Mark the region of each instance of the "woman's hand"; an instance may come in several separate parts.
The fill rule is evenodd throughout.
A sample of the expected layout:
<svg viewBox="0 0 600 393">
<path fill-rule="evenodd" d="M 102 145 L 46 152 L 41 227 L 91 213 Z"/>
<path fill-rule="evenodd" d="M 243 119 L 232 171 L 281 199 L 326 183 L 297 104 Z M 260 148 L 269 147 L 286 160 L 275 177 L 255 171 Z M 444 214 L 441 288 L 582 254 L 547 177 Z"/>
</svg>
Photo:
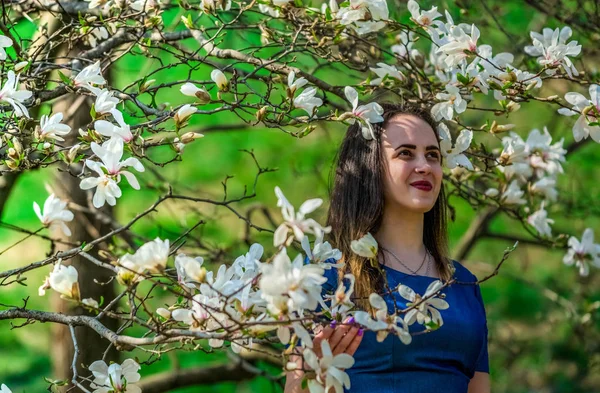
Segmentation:
<svg viewBox="0 0 600 393">
<path fill-rule="evenodd" d="M 319 358 L 322 356 L 321 347 L 321 343 L 323 340 L 327 340 L 332 350 L 333 356 L 343 353 L 353 356 L 361 342 L 363 337 L 363 329 L 360 328 L 354 325 L 354 318 L 349 316 L 342 324 L 338 325 L 334 322 L 329 326 L 326 327 L 313 338 L 313 349 L 315 353 Z"/>
<path fill-rule="evenodd" d="M 332 350 L 333 356 L 343 353 L 353 356 L 358 348 L 363 337 L 363 330 L 354 325 L 354 317 L 349 317 L 343 323 L 338 325 L 334 322 L 329 326 L 326 327 L 316 334 L 313 340 L 313 350 L 318 357 L 322 357 L 321 344 L 322 340 L 327 340 Z M 301 383 L 304 376 L 302 364 L 302 357 L 299 355 L 294 355 L 289 360 L 296 363 L 297 369 L 286 374 L 285 393 L 308 393 L 308 389 L 301 389 Z"/>
</svg>

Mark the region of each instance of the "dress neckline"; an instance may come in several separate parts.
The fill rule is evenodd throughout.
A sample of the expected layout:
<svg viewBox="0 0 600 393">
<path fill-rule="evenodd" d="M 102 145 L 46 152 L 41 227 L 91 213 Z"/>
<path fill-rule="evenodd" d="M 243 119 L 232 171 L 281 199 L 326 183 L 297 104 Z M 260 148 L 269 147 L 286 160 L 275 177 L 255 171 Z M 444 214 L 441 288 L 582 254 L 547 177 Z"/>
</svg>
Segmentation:
<svg viewBox="0 0 600 393">
<path fill-rule="evenodd" d="M 379 265 L 391 271 L 396 273 L 401 274 L 407 277 L 421 278 L 435 280 L 440 280 L 440 278 L 436 277 L 421 275 L 416 275 L 397 270 L 386 265 L 380 263 Z"/>
</svg>

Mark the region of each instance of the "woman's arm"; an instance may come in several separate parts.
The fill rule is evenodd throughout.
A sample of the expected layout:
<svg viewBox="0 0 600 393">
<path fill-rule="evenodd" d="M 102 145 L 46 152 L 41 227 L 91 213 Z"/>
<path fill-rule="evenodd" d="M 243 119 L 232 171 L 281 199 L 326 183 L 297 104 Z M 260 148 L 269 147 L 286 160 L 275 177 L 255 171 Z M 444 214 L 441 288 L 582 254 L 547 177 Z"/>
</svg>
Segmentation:
<svg viewBox="0 0 600 393">
<path fill-rule="evenodd" d="M 475 372 L 475 373 L 468 386 L 468 393 L 491 393 L 491 387 L 489 374 L 485 372 Z"/>
</svg>

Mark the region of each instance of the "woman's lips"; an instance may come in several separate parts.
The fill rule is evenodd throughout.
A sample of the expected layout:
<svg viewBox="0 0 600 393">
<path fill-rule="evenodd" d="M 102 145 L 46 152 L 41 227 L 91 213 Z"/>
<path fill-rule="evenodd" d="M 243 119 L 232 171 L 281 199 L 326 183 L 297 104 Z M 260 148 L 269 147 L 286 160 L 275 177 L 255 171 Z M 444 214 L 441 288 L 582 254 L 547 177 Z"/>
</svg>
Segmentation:
<svg viewBox="0 0 600 393">
<path fill-rule="evenodd" d="M 432 187 L 431 183 L 427 182 L 420 182 L 422 181 L 418 182 L 411 183 L 411 187 L 412 186 L 420 190 L 427 191 L 431 191 L 433 187 Z"/>
</svg>

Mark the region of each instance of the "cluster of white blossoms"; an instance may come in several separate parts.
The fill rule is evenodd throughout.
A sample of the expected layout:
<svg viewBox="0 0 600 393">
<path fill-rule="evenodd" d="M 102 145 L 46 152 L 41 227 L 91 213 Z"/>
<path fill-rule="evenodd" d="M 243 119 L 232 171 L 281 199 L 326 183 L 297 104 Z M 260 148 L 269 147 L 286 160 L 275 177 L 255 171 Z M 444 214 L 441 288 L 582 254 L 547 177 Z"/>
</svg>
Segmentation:
<svg viewBox="0 0 600 393">
<path fill-rule="evenodd" d="M 95 390 L 91 393 L 142 393 L 141 388 L 134 383 L 140 381 L 140 375 L 138 372 L 140 365 L 132 359 L 126 359 L 122 364 L 114 363 L 107 365 L 104 361 L 100 360 L 93 362 L 88 368 L 92 373 L 94 377 L 90 387 Z"/>
<path fill-rule="evenodd" d="M 105 12 L 108 12 L 113 9 L 130 9 L 134 11 L 147 11 L 151 9 L 160 8 L 161 4 L 161 0 L 84 0 L 89 3 L 89 9 L 99 9 Z"/>
<path fill-rule="evenodd" d="M 143 245 L 133 254 L 124 254 L 117 262 L 117 280 L 124 285 L 133 285 L 145 279 L 147 274 L 163 272 L 167 264 L 169 253 L 169 247 L 170 243 L 168 239 L 164 240 L 157 238 L 152 241 L 148 242 Z"/>
<path fill-rule="evenodd" d="M 340 267 L 339 263 L 329 263 L 341 259 L 341 252 L 322 240 L 325 230 L 315 222 L 304 226 L 293 213 L 294 209 L 287 201 L 284 208 L 291 209 L 294 222 L 294 237 L 299 238 L 306 256 L 299 254 L 291 260 L 284 244 L 269 262 L 262 261 L 264 250 L 260 244 L 253 244 L 247 253 L 240 256 L 230 265 L 223 264 L 214 272 L 206 268 L 204 259 L 180 253 L 175 256 L 174 263 L 178 283 L 186 296 L 167 308 L 155 309 L 164 327 L 183 328 L 206 334 L 210 347 L 219 348 L 228 340 L 233 351 L 251 350 L 254 338 L 274 333 L 282 344 L 303 345 L 306 364 L 315 371 L 315 377 L 308 382 L 311 392 L 326 391 L 331 387 L 340 393 L 343 386 L 351 386 L 345 370 L 355 362 L 351 356 L 334 356 L 322 345 L 323 356 L 318 359 L 312 350 L 313 329 L 324 322 L 323 315 L 329 315 L 334 321 L 341 321 L 354 314 L 357 323 L 377 332 L 380 341 L 390 333 L 397 335 L 404 344 L 412 342 L 409 327 L 415 321 L 431 329 L 441 326 L 443 322 L 439 311 L 448 307 L 447 303 L 437 297 L 440 285 L 432 285 L 422 297 L 407 287 L 401 287 L 398 292 L 410 301 L 405 318 L 397 314 L 390 315 L 384 300 L 378 294 L 371 294 L 370 301 L 377 310 L 376 319 L 370 318 L 367 313 L 357 311 L 352 299 L 355 277 L 349 273 L 334 293 L 328 294 L 322 289 L 326 281 L 325 270 Z M 133 286 L 142 281 L 163 278 L 168 271 L 170 249 L 168 240 L 156 239 L 140 246 L 133 254 L 124 254 L 115 264 L 116 279 L 123 285 Z M 122 363 L 108 365 L 102 361 L 93 362 L 89 368 L 94 377 L 91 386 L 94 393 L 139 392 L 139 364 L 129 359 Z M 43 296 L 46 289 L 52 288 L 66 299 L 76 301 L 89 308 L 101 309 L 95 299 L 81 299 L 77 270 L 72 266 L 64 266 L 60 260 L 38 291 Z M 376 255 L 377 244 L 370 234 L 353 242 L 353 249 L 362 254 Z M 310 199 L 303 204 L 313 210 L 321 204 Z M 308 239 L 308 233 L 317 234 L 312 247 Z M 283 195 L 277 187 L 276 194 L 282 201 Z"/>
</svg>

